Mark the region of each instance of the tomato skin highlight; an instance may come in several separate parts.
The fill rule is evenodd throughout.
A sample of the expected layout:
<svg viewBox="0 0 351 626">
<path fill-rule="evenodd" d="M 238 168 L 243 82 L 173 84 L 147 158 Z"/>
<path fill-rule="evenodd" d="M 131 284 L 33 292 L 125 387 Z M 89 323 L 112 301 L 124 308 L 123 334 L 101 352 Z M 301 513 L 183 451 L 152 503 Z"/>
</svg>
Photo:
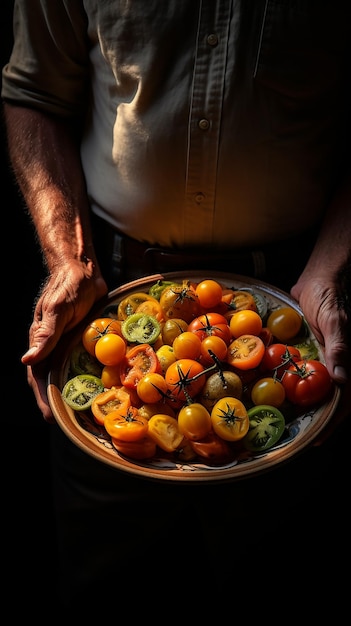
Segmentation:
<svg viewBox="0 0 351 626">
<path fill-rule="evenodd" d="M 326 366 L 320 361 L 311 359 L 298 361 L 287 369 L 282 378 L 282 383 L 285 389 L 287 399 L 294 404 L 303 407 L 308 407 L 322 402 L 329 394 L 332 388 L 333 384 Z"/>
</svg>

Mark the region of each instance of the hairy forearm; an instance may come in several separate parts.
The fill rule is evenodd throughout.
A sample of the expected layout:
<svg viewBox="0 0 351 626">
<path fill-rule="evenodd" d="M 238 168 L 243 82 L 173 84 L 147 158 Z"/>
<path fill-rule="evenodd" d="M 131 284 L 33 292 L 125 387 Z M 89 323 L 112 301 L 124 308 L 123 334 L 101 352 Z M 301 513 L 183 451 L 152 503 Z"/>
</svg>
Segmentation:
<svg viewBox="0 0 351 626">
<path fill-rule="evenodd" d="M 89 222 L 89 210 L 84 177 L 81 166 L 78 145 L 66 124 L 44 114 L 24 108 L 5 104 L 4 109 L 10 159 L 18 183 L 38 234 L 47 266 L 50 272 L 63 263 L 72 259 L 85 261 L 87 257 L 94 259 Z"/>
<path fill-rule="evenodd" d="M 341 271 L 347 270 L 351 271 L 351 175 L 346 176 L 333 198 L 327 210 L 316 244 L 306 268 L 305 272 L 310 272 L 314 273 L 317 269 L 319 273 L 322 271 L 330 275 L 337 275 Z"/>
</svg>

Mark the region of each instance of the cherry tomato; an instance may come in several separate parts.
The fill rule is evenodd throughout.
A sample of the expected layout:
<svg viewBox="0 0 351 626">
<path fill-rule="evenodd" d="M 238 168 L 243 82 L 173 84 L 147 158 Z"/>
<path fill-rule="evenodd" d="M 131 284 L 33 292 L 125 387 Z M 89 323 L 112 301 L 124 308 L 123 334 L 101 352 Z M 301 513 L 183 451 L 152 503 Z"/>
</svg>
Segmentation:
<svg viewBox="0 0 351 626">
<path fill-rule="evenodd" d="M 287 399 L 298 406 L 307 407 L 322 402 L 328 395 L 332 387 L 332 381 L 325 365 L 320 361 L 311 359 L 298 361 L 290 366 L 285 372 L 282 379 L 282 383 L 285 389 Z"/>
<path fill-rule="evenodd" d="M 109 333 L 99 338 L 95 345 L 95 354 L 97 359 L 104 365 L 114 366 L 121 362 L 126 353 L 126 343 L 124 339 L 117 334 Z"/>
<path fill-rule="evenodd" d="M 118 335 L 122 337 L 121 326 L 120 321 L 106 317 L 102 317 L 96 319 L 87 325 L 82 334 L 82 342 L 84 347 L 91 355 L 95 356 L 95 347 L 98 340 L 109 333 L 113 333 Z"/>
<path fill-rule="evenodd" d="M 131 404 L 130 394 L 128 392 L 125 387 L 115 387 L 115 388 L 106 390 L 94 397 L 91 406 L 91 411 L 96 422 L 104 426 L 106 415 L 117 409 L 123 413 L 126 413 Z"/>
<path fill-rule="evenodd" d="M 302 316 L 293 307 L 285 306 L 272 311 L 269 315 L 266 324 L 269 329 L 278 342 L 287 343 L 298 334 L 301 329 L 303 320 Z"/>
<path fill-rule="evenodd" d="M 212 429 L 206 436 L 200 440 L 194 441 L 189 440 L 192 448 L 197 455 L 205 460 L 209 464 L 221 464 L 229 462 L 233 458 L 233 454 L 227 441 L 218 436 Z"/>
<path fill-rule="evenodd" d="M 120 375 L 121 383 L 125 386 L 135 388 L 142 377 L 149 373 L 157 372 L 160 373 L 160 365 L 154 350 L 149 344 L 138 344 L 129 350 L 120 364 Z"/>
<path fill-rule="evenodd" d="M 299 348 L 281 343 L 273 343 L 268 346 L 267 345 L 259 367 L 262 372 L 268 372 L 276 377 L 280 380 L 282 377 L 285 370 L 291 365 L 292 361 L 296 361 L 301 360 Z"/>
<path fill-rule="evenodd" d="M 149 420 L 153 415 L 158 414 L 164 414 L 169 415 L 175 418 L 176 416 L 175 412 L 171 406 L 163 401 L 159 401 L 155 403 L 146 403 L 142 404 L 139 408 L 139 414 L 145 417 Z"/>
<path fill-rule="evenodd" d="M 113 387 L 117 387 L 122 385 L 120 375 L 120 370 L 119 365 L 114 366 L 110 366 L 106 365 L 103 368 L 100 376 L 104 387 L 108 389 Z"/>
<path fill-rule="evenodd" d="M 226 359 L 229 364 L 240 370 L 254 369 L 259 365 L 263 357 L 265 350 L 265 346 L 262 340 L 257 336 L 249 334 L 245 334 L 233 340 L 228 346 L 227 359 Z"/>
<path fill-rule="evenodd" d="M 227 441 L 236 441 L 242 439 L 247 433 L 249 426 L 249 419 L 247 410 L 242 401 L 231 396 L 225 396 L 216 402 L 211 412 L 211 419 L 213 429 L 218 436 Z"/>
<path fill-rule="evenodd" d="M 231 335 L 235 338 L 245 334 L 260 335 L 263 326 L 262 319 L 259 314 L 255 311 L 249 309 L 247 310 L 242 310 L 234 312 L 230 319 L 229 324 Z"/>
<path fill-rule="evenodd" d="M 119 453 L 128 458 L 139 460 L 149 459 L 155 456 L 157 451 L 157 446 L 154 440 L 150 436 L 146 435 L 146 436 L 138 440 L 129 442 L 120 440 L 114 437 L 111 438 L 112 444 Z"/>
<path fill-rule="evenodd" d="M 259 405 L 249 409 L 248 413 L 249 417 L 249 429 L 243 440 L 244 447 L 249 451 L 260 452 L 267 450 L 277 443 L 283 435 L 285 427 L 285 418 L 278 408 L 268 405 Z"/>
<path fill-rule="evenodd" d="M 162 371 L 163 375 L 164 375 L 170 364 L 175 362 L 176 358 L 173 347 L 167 344 L 165 344 L 156 350 L 156 354 L 160 364 Z"/>
<path fill-rule="evenodd" d="M 173 318 L 165 321 L 162 327 L 161 331 L 162 339 L 164 344 L 172 346 L 175 338 L 180 334 L 188 330 L 188 323 L 184 320 L 180 318 Z"/>
<path fill-rule="evenodd" d="M 222 296 L 222 287 L 217 281 L 210 279 L 205 279 L 198 283 L 195 290 L 200 302 L 201 306 L 206 309 L 214 307 L 221 302 Z"/>
<path fill-rule="evenodd" d="M 200 403 L 191 403 L 183 406 L 178 413 L 178 425 L 179 429 L 188 440 L 196 440 L 201 439 L 209 433 L 212 427 L 210 412 Z"/>
<path fill-rule="evenodd" d="M 130 405 L 126 410 L 121 407 L 107 414 L 104 421 L 104 426 L 107 432 L 113 437 L 115 437 L 120 440 L 130 442 L 139 440 L 145 437 L 148 432 L 148 420 L 144 417 L 140 415 L 137 408 Z"/>
<path fill-rule="evenodd" d="M 214 335 L 221 337 L 226 343 L 228 345 L 232 338 L 228 322 L 224 316 L 218 313 L 213 312 L 209 312 L 196 317 L 188 326 L 188 331 L 192 332 L 198 336 L 202 342 L 205 337 Z"/>
<path fill-rule="evenodd" d="M 277 407 L 280 407 L 284 402 L 286 395 L 285 389 L 283 385 L 279 380 L 272 377 L 264 377 L 255 382 L 251 390 L 251 396 L 252 402 L 256 405 L 269 405 Z"/>
<path fill-rule="evenodd" d="M 122 299 L 117 308 L 117 318 L 122 321 L 126 319 L 129 316 L 136 312 L 137 308 L 143 303 L 148 302 L 154 303 L 156 298 L 144 292 L 136 292 L 129 295 Z"/>
<path fill-rule="evenodd" d="M 219 336 L 213 335 L 204 338 L 201 342 L 201 362 L 206 365 L 212 365 L 214 362 L 212 355 L 213 353 L 219 361 L 225 361 L 227 354 L 228 347 L 225 341 Z"/>
<path fill-rule="evenodd" d="M 81 374 L 67 380 L 61 392 L 63 400 L 73 409 L 77 411 L 83 411 L 90 408 L 94 397 L 103 391 L 104 389 L 101 379 L 93 375 L 85 374 Z"/>
<path fill-rule="evenodd" d="M 183 440 L 183 435 L 179 429 L 178 423 L 177 419 L 165 414 L 155 414 L 148 420 L 148 429 L 149 435 L 156 443 L 160 448 L 167 452 L 173 452 L 180 445 Z"/>
<path fill-rule="evenodd" d="M 160 322 L 164 320 L 163 312 L 160 305 L 159 301 L 156 299 L 148 299 L 138 305 L 135 312 L 138 313 L 143 313 L 147 315 L 150 315 L 155 318 Z"/>
<path fill-rule="evenodd" d="M 163 375 L 154 371 L 153 373 L 149 373 L 142 377 L 137 384 L 136 390 L 138 395 L 143 402 L 147 402 L 153 403 L 158 402 L 164 398 L 167 393 L 168 389 L 166 381 Z"/>
<path fill-rule="evenodd" d="M 230 319 L 231 315 L 237 311 L 242 310 L 252 310 L 257 311 L 256 302 L 252 294 L 248 292 L 243 290 L 238 290 L 228 288 L 223 290 L 222 298 L 220 306 L 216 308 L 228 319 Z"/>
<path fill-rule="evenodd" d="M 189 281 L 183 281 L 182 284 L 174 284 L 169 286 L 164 289 L 160 297 L 160 303 L 165 319 L 176 318 L 180 318 L 184 320 L 188 323 L 198 315 L 200 314 L 201 308 L 200 302 L 195 290 Z"/>
<path fill-rule="evenodd" d="M 205 376 L 201 375 L 204 371 L 204 367 L 198 361 L 190 359 L 180 359 L 169 366 L 166 372 L 165 377 L 168 387 L 173 397 L 177 400 L 183 402 L 189 398 L 194 399 L 201 390 L 205 382 Z"/>
<path fill-rule="evenodd" d="M 200 357 L 201 351 L 201 341 L 199 337 L 193 333 L 189 331 L 185 331 L 176 337 L 173 342 L 173 349 L 176 359 L 187 358 L 196 360 Z"/>
<path fill-rule="evenodd" d="M 122 333 L 128 343 L 145 343 L 154 344 L 161 332 L 161 326 L 157 319 L 151 315 L 140 312 L 135 312 L 126 318 L 122 323 L 121 327 Z"/>
</svg>

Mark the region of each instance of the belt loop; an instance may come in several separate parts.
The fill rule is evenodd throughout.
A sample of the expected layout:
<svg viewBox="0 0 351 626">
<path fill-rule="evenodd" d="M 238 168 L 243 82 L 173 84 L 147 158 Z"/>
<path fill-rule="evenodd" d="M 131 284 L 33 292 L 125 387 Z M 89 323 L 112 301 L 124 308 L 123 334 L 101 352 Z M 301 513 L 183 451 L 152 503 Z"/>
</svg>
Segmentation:
<svg viewBox="0 0 351 626">
<path fill-rule="evenodd" d="M 112 257 L 112 266 L 111 273 L 114 281 L 119 283 L 123 278 L 123 256 L 124 258 L 123 249 L 123 238 L 116 232 L 114 232 L 113 242 Z"/>
<path fill-rule="evenodd" d="M 251 254 L 252 254 L 253 267 L 254 271 L 254 277 L 259 278 L 259 277 L 263 277 L 265 276 L 267 272 L 266 259 L 264 252 L 260 250 L 253 250 Z"/>
</svg>

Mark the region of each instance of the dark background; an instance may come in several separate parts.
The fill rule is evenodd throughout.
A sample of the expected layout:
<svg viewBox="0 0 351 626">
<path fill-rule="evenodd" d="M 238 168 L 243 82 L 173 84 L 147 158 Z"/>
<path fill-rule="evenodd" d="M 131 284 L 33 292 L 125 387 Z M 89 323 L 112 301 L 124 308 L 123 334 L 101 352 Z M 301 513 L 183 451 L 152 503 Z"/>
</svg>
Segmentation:
<svg viewBox="0 0 351 626">
<path fill-rule="evenodd" d="M 1 108 L 1 173 L 2 201 L 2 308 L 2 372 L 3 386 L 1 426 L 2 440 L 2 503 L 3 555 L 2 570 L 9 588 L 2 600 L 16 612 L 40 613 L 40 607 L 49 600 L 55 585 L 55 548 L 51 502 L 48 436 L 50 426 L 42 418 L 26 380 L 26 370 L 19 360 L 27 348 L 28 329 L 32 316 L 33 303 L 44 275 L 40 252 L 35 242 L 32 227 L 14 182 L 7 158 L 5 135 Z M 7 62 L 12 45 L 12 17 L 13 1 L 3 0 L 1 4 L 1 68 Z"/>
</svg>

